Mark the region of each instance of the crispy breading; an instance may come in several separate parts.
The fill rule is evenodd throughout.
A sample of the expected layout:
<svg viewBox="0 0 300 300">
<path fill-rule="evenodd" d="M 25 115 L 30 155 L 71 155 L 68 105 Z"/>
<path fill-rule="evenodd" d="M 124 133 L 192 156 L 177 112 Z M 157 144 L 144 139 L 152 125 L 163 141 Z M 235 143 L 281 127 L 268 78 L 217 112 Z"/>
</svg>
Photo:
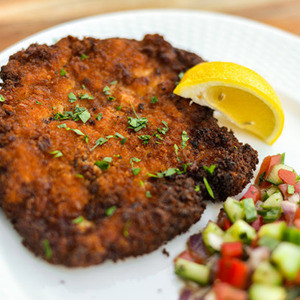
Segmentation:
<svg viewBox="0 0 300 300">
<path fill-rule="evenodd" d="M 227 128 L 219 127 L 211 109 L 194 104 L 173 94 L 173 90 L 179 79 L 178 75 L 203 60 L 195 54 L 174 48 L 159 35 L 146 35 L 142 41 L 117 38 L 102 40 L 91 38 L 78 39 L 70 36 L 51 46 L 35 44 L 11 56 L 8 64 L 1 69 L 2 86 L 1 93 L 6 101 L 0 103 L 0 204 L 29 249 L 52 263 L 70 266 L 86 266 L 100 263 L 107 259 L 115 260 L 151 252 L 178 234 L 184 232 L 199 219 L 205 207 L 203 200 L 212 200 L 203 181 L 205 175 L 214 195 L 214 201 L 220 201 L 241 191 L 251 178 L 257 162 L 257 153 L 248 144 L 242 145 Z M 202 166 L 216 165 L 213 174 L 209 174 Z M 194 191 L 197 185 L 201 191 Z M 159 177 L 151 177 L 149 173 Z"/>
</svg>

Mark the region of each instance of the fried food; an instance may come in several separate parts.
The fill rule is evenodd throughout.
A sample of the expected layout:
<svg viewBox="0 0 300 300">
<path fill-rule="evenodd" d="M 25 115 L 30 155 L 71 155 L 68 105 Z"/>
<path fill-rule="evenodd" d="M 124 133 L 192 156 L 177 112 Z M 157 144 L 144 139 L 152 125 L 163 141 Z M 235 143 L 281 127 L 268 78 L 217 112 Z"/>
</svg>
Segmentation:
<svg viewBox="0 0 300 300">
<path fill-rule="evenodd" d="M 24 245 L 36 254 L 54 264 L 63 264 L 71 267 L 98 264 L 108 259 L 115 260 L 148 253 L 187 229 L 200 218 L 205 206 L 203 200 L 223 201 L 227 196 L 239 193 L 251 178 L 257 161 L 257 153 L 248 144 L 242 145 L 226 127 L 219 127 L 211 109 L 194 104 L 172 93 L 181 72 L 203 61 L 198 55 L 174 48 L 159 35 L 146 35 L 142 41 L 117 38 L 102 40 L 91 38 L 78 39 L 70 36 L 51 46 L 35 44 L 11 56 L 8 64 L 1 69 L 2 86 L 0 108 L 0 203 L 7 216 L 22 237 Z"/>
</svg>

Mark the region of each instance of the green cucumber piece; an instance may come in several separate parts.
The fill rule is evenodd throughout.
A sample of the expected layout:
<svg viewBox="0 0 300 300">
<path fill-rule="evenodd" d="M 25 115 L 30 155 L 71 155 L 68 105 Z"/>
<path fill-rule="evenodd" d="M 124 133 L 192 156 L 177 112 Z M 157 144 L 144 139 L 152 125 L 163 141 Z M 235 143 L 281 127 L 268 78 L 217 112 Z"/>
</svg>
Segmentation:
<svg viewBox="0 0 300 300">
<path fill-rule="evenodd" d="M 202 234 L 203 238 L 203 240 L 206 246 L 208 251 L 211 253 L 215 252 L 218 249 L 214 249 L 214 248 L 210 243 L 209 234 L 212 233 L 217 235 L 223 238 L 224 232 L 217 224 L 213 222 L 209 222 L 205 229 L 204 230 Z"/>
<path fill-rule="evenodd" d="M 279 192 L 275 192 L 267 199 L 261 205 L 261 207 L 266 209 L 275 208 L 281 207 L 281 202 L 283 201 L 283 197 L 281 193 Z"/>
<path fill-rule="evenodd" d="M 278 171 L 281 169 L 292 171 L 294 171 L 294 169 L 293 168 L 283 164 L 277 164 L 279 165 L 274 165 L 271 171 L 265 180 L 270 183 L 277 185 L 283 183 L 283 182 L 278 175 Z"/>
<path fill-rule="evenodd" d="M 182 258 L 178 258 L 175 262 L 175 272 L 176 274 L 184 279 L 190 280 L 195 282 L 201 285 L 207 285 L 209 282 L 210 269 L 207 265 L 203 265 L 199 264 L 186 260 Z"/>
<path fill-rule="evenodd" d="M 286 292 L 284 288 L 282 287 L 275 286 L 271 286 L 260 284 L 252 284 L 249 290 L 249 294 L 250 300 L 286 300 Z"/>
<path fill-rule="evenodd" d="M 242 200 L 243 206 L 244 208 L 245 218 L 248 223 L 250 223 L 256 220 L 257 218 L 257 212 L 255 207 L 254 202 L 252 198 L 246 198 Z"/>
<path fill-rule="evenodd" d="M 224 203 L 223 207 L 228 216 L 228 217 L 232 223 L 240 219 L 242 219 L 246 216 L 245 215 L 242 203 L 239 201 L 231 197 L 228 197 Z"/>
<path fill-rule="evenodd" d="M 279 208 L 273 208 L 269 209 L 259 210 L 257 211 L 263 218 L 264 223 L 270 223 L 275 221 L 279 219 L 281 215 L 281 208 L 277 207 Z"/>
<path fill-rule="evenodd" d="M 290 243 L 286 242 L 281 242 L 276 248 L 273 252 L 271 256 L 271 260 L 276 264 L 281 272 L 284 276 L 286 279 L 291 280 L 295 279 L 299 271 L 300 267 L 300 247 Z"/>
<path fill-rule="evenodd" d="M 300 229 L 299 229 L 295 227 L 294 227 L 285 228 L 285 229 L 283 233 L 283 240 L 300 246 Z"/>
<path fill-rule="evenodd" d="M 282 282 L 282 275 L 267 261 L 263 261 L 258 265 L 253 274 L 253 275 L 252 279 L 254 283 L 258 283 L 268 285 L 274 285 L 276 286 L 281 284 Z"/>
<path fill-rule="evenodd" d="M 232 236 L 233 239 L 241 241 L 244 243 L 249 244 L 251 241 L 252 240 L 256 238 L 256 233 L 255 229 L 246 222 L 243 220 L 237 220 L 226 232 L 226 236 L 228 235 Z"/>
<path fill-rule="evenodd" d="M 277 192 L 280 192 L 278 188 L 277 187 L 277 186 L 272 185 L 271 187 L 267 189 L 262 197 L 262 201 L 264 201 L 268 199 L 271 195 Z"/>
<path fill-rule="evenodd" d="M 277 247 L 280 242 L 281 241 L 277 241 L 279 240 L 273 238 L 266 235 L 264 236 L 263 236 L 258 240 L 258 244 L 259 246 L 263 246 L 267 247 L 272 251 Z"/>
<path fill-rule="evenodd" d="M 263 225 L 259 230 L 258 234 L 259 238 L 266 236 L 279 240 L 279 241 L 282 240 L 283 234 L 287 227 L 287 226 L 286 222 L 282 221 L 279 222 L 268 224 Z"/>
</svg>

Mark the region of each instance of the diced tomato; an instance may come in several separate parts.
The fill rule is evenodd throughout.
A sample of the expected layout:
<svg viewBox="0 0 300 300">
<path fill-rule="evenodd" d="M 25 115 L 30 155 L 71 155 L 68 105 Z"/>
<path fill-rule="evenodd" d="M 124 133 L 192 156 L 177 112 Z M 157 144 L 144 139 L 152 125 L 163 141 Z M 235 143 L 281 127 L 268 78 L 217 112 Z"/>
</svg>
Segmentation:
<svg viewBox="0 0 300 300">
<path fill-rule="evenodd" d="M 174 260 L 175 261 L 179 258 L 180 258 L 190 261 L 195 262 L 195 260 L 191 254 L 189 250 L 186 250 L 184 251 L 177 256 Z"/>
<path fill-rule="evenodd" d="M 297 209 L 295 215 L 295 219 L 300 219 L 300 207 L 298 208 Z"/>
<path fill-rule="evenodd" d="M 284 183 L 291 185 L 295 185 L 296 183 L 296 173 L 293 172 L 288 170 L 281 169 L 278 171 L 278 175 L 281 180 L 283 180 Z"/>
<path fill-rule="evenodd" d="M 300 193 L 300 181 L 299 181 L 294 185 L 295 191 L 296 193 Z"/>
<path fill-rule="evenodd" d="M 221 282 L 217 282 L 216 284 L 215 282 L 213 289 L 215 293 L 216 297 L 216 300 L 246 300 L 248 299 L 247 294 L 245 291 L 235 288 L 226 283 Z"/>
<path fill-rule="evenodd" d="M 242 289 L 246 287 L 248 279 L 248 272 L 249 274 L 248 266 L 242 261 L 238 259 L 234 258 L 226 257 L 222 257 L 217 263 L 217 267 L 216 278 L 223 282 L 229 283 L 235 287 L 240 288 Z"/>
<path fill-rule="evenodd" d="M 236 242 L 231 242 L 223 243 L 221 247 L 221 250 L 222 256 L 232 257 L 236 257 L 238 258 L 242 256 L 243 252 L 243 246 L 242 242 L 238 241 Z"/>
<path fill-rule="evenodd" d="M 277 154 L 279 155 L 269 156 L 265 157 L 261 165 L 260 170 L 257 177 L 254 183 L 258 185 L 262 188 L 264 188 L 270 185 L 271 184 L 265 181 L 264 181 L 259 185 L 261 176 L 263 176 L 263 178 L 266 178 L 269 174 L 273 166 L 281 163 L 282 156 L 281 154 Z"/>
<path fill-rule="evenodd" d="M 251 224 L 252 227 L 258 232 L 261 226 L 264 225 L 263 219 L 261 215 L 258 214 L 257 219 L 253 222 Z"/>
<path fill-rule="evenodd" d="M 300 219 L 295 219 L 294 222 L 295 228 L 296 226 L 299 230 L 300 228 Z"/>
<path fill-rule="evenodd" d="M 254 202 L 254 204 L 259 200 L 261 199 L 261 193 L 260 189 L 258 189 L 255 185 L 251 185 L 247 191 L 242 198 L 243 199 L 248 198 L 252 198 Z"/>
<path fill-rule="evenodd" d="M 232 224 L 230 220 L 228 219 L 230 218 L 226 218 L 224 221 L 224 228 L 222 229 L 226 230 L 230 228 Z"/>
</svg>

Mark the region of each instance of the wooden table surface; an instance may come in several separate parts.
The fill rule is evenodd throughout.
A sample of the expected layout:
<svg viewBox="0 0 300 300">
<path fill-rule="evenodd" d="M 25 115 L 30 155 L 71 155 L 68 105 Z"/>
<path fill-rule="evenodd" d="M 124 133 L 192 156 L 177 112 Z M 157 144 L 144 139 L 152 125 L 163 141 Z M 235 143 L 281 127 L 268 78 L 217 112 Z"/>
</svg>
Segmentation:
<svg viewBox="0 0 300 300">
<path fill-rule="evenodd" d="M 285 30 L 295 34 L 300 35 L 300 0 L 150 0 L 56 0 L 0 0 L 0 51 L 22 39 L 30 35 L 57 24 L 83 17 L 117 11 L 122 11 L 136 9 L 172 8 L 216 11 L 241 16 L 262 22 Z"/>
</svg>

